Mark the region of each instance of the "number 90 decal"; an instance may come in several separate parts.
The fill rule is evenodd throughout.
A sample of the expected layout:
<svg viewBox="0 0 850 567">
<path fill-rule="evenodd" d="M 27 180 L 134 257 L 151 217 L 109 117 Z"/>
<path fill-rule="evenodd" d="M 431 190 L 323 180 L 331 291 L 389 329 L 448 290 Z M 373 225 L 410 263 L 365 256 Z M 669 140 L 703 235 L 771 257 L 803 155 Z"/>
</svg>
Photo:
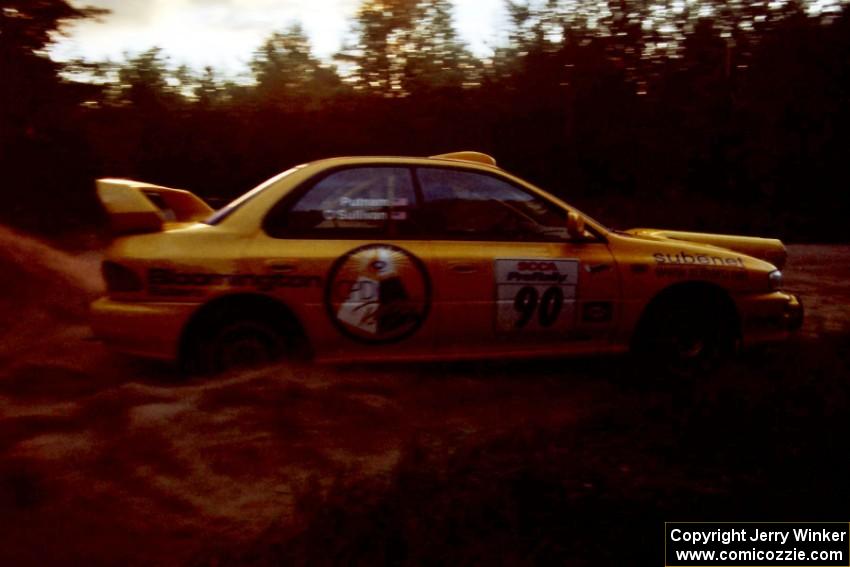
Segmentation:
<svg viewBox="0 0 850 567">
<path fill-rule="evenodd" d="M 544 328 L 552 326 L 557 320 L 564 304 L 564 292 L 558 287 L 548 287 L 541 296 L 536 288 L 531 286 L 525 286 L 518 291 L 514 300 L 514 308 L 519 314 L 519 319 L 514 323 L 517 329 L 525 327 L 536 314 L 540 326 Z"/>
<path fill-rule="evenodd" d="M 497 293 L 497 306 L 496 321 L 498 329 L 503 332 L 564 331 L 571 327 L 575 319 L 575 299 L 578 274 L 578 261 L 571 259 L 567 260 L 531 259 L 507 260 L 496 260 L 495 270 Z"/>
</svg>

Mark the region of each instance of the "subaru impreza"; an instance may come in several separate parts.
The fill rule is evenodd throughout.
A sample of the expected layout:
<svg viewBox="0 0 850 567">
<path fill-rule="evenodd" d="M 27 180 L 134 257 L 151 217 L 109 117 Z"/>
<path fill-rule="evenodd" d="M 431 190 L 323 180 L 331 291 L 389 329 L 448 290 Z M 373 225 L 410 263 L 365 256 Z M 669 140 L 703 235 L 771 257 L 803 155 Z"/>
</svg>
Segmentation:
<svg viewBox="0 0 850 567">
<path fill-rule="evenodd" d="M 116 351 L 179 362 L 190 371 L 210 372 L 304 356 L 328 362 L 534 357 L 636 352 L 664 368 L 687 374 L 708 367 L 740 347 L 785 339 L 802 325 L 803 310 L 798 297 L 783 290 L 784 244 L 775 239 L 649 229 L 612 230 L 554 196 L 499 168 L 492 157 L 472 151 L 428 157 L 340 157 L 299 165 L 272 178 L 217 211 L 190 192 L 130 180 L 98 179 L 97 191 L 116 235 L 101 266 L 108 293 L 92 304 L 92 325 L 97 336 Z"/>
</svg>

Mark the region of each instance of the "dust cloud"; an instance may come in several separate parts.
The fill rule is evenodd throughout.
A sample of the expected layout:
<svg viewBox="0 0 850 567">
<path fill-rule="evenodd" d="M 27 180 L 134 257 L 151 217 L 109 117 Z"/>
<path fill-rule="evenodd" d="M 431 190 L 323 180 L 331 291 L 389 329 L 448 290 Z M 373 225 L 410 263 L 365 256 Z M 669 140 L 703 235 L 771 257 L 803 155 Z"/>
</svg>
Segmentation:
<svg viewBox="0 0 850 567">
<path fill-rule="evenodd" d="M 7 229 L 0 229 L 0 266 L 3 270 L 0 310 L 6 331 L 0 345 L 0 547 L 12 564 L 69 563 L 179 564 L 204 549 L 255 538 L 271 523 L 292 516 L 293 494 L 312 483 L 385 474 L 396 464 L 402 447 L 413 439 L 429 438 L 445 444 L 485 432 L 494 433 L 518 422 L 569 423 L 592 388 L 566 402 L 551 395 L 553 374 L 525 383 L 485 365 L 436 365 L 334 368 L 314 366 L 278 367 L 210 379 L 184 379 L 168 366 L 135 361 L 111 354 L 91 338 L 86 322 L 87 303 L 101 292 L 98 251 L 72 255 Z"/>
</svg>

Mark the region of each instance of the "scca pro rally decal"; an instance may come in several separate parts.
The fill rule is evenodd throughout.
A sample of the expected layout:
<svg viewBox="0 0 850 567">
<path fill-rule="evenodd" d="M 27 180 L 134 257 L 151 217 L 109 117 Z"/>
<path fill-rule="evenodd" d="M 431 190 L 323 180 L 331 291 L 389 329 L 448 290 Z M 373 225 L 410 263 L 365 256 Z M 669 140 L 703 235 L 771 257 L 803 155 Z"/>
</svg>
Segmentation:
<svg viewBox="0 0 850 567">
<path fill-rule="evenodd" d="M 342 333 L 351 338 L 364 342 L 377 344 L 395 342 L 412 335 L 426 319 L 430 308 L 430 280 L 421 261 L 403 249 L 391 245 L 377 244 L 357 248 L 339 259 L 330 270 L 326 290 L 326 308 L 332 321 Z"/>
<path fill-rule="evenodd" d="M 495 270 L 497 290 L 497 326 L 500 331 L 538 331 L 545 330 L 562 331 L 571 327 L 575 319 L 575 301 L 578 278 L 578 259 L 498 259 L 495 263 Z"/>
</svg>

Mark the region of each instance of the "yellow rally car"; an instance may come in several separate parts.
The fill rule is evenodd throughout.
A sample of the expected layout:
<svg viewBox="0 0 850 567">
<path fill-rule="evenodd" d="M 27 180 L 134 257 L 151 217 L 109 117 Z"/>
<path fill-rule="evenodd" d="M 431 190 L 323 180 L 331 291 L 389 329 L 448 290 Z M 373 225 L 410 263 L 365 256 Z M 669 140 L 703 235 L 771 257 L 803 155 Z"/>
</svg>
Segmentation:
<svg viewBox="0 0 850 567">
<path fill-rule="evenodd" d="M 109 293 L 91 306 L 94 332 L 114 349 L 136 355 L 181 361 L 190 370 L 206 372 L 269 361 L 290 354 L 308 354 L 322 361 L 458 359 L 623 352 L 632 349 L 654 358 L 660 367 L 686 372 L 704 367 L 739 346 L 783 339 L 802 324 L 802 305 L 794 295 L 781 291 L 785 248 L 779 240 L 644 229 L 617 231 L 608 229 L 553 196 L 498 168 L 493 158 L 473 151 L 430 157 L 345 157 L 312 162 L 283 172 L 216 212 L 190 192 L 127 180 L 103 179 L 97 182 L 98 194 L 119 236 L 108 249 L 102 271 Z"/>
</svg>

